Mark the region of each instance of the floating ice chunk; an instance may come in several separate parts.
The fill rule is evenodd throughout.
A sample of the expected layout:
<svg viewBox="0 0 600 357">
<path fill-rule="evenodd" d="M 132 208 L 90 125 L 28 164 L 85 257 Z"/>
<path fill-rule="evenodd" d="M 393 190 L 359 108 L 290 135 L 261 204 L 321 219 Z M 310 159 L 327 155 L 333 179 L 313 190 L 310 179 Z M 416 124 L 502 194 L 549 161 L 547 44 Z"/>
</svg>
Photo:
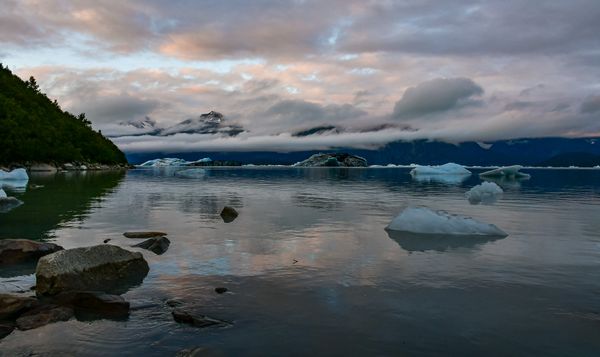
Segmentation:
<svg viewBox="0 0 600 357">
<path fill-rule="evenodd" d="M 0 213 L 4 213 L 9 211 L 23 204 L 23 202 L 14 197 L 8 197 L 6 193 L 3 189 L 0 188 Z"/>
<path fill-rule="evenodd" d="M 0 188 L 0 199 L 5 198 L 7 198 L 7 195 L 4 190 Z"/>
<path fill-rule="evenodd" d="M 209 163 L 213 161 L 211 158 L 205 157 L 207 158 L 202 158 L 202 159 L 190 162 L 187 163 L 190 165 L 192 165 L 196 163 Z"/>
<path fill-rule="evenodd" d="M 513 165 L 511 166 L 501 167 L 488 171 L 479 174 L 479 176 L 484 177 L 497 177 L 518 178 L 527 178 L 531 176 L 529 174 L 518 172 L 523 167 L 519 165 Z"/>
<path fill-rule="evenodd" d="M 494 203 L 497 199 L 503 192 L 502 188 L 493 182 L 483 182 L 483 183 L 472 188 L 464 194 L 471 204 L 487 203 L 488 204 Z"/>
<path fill-rule="evenodd" d="M 145 162 L 138 166 L 147 167 L 154 167 L 177 166 L 187 166 L 189 163 L 185 160 L 177 158 L 159 158 L 161 159 L 157 159 L 149 160 Z"/>
<path fill-rule="evenodd" d="M 386 228 L 386 230 L 399 232 L 403 232 L 422 235 L 442 235 L 481 236 L 495 236 L 506 237 L 506 233 L 494 225 L 478 221 L 470 217 L 457 215 L 452 215 L 444 211 L 434 211 L 425 207 L 408 207 L 395 218 L 392 221 Z"/>
<path fill-rule="evenodd" d="M 21 168 L 19 168 L 8 172 L 3 170 L 0 170 L 0 181 L 28 181 L 29 179 L 28 175 L 25 169 Z"/>
<path fill-rule="evenodd" d="M 201 178 L 206 176 L 206 170 L 202 169 L 186 169 L 179 171 L 175 172 L 175 176 L 181 177 L 184 178 Z"/>
<path fill-rule="evenodd" d="M 447 164 L 436 166 L 425 166 L 417 165 L 413 170 L 409 171 L 412 176 L 423 175 L 469 175 L 472 173 L 461 165 L 453 163 L 447 163 Z"/>
</svg>

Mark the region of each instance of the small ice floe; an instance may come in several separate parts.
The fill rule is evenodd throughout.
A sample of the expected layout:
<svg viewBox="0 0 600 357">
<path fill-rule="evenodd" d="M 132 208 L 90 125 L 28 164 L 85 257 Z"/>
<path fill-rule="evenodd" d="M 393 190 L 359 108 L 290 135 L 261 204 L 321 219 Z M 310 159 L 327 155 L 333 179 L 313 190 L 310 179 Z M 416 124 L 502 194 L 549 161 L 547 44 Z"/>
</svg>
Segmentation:
<svg viewBox="0 0 600 357">
<path fill-rule="evenodd" d="M 508 235 L 495 225 L 478 221 L 470 217 L 450 214 L 444 211 L 435 211 L 425 207 L 408 207 L 391 222 L 385 229 L 389 231 L 403 232 L 424 235 L 451 235 L 474 236 L 497 236 L 504 237 Z"/>
<path fill-rule="evenodd" d="M 468 200 L 472 204 L 480 204 L 478 203 L 490 204 L 494 203 L 503 193 L 502 188 L 493 182 L 483 182 L 483 183 L 472 188 L 464 194 Z"/>
<path fill-rule="evenodd" d="M 188 169 L 177 171 L 176 171 L 174 175 L 178 177 L 185 178 L 202 178 L 206 176 L 206 170 L 197 168 L 193 169 Z"/>
<path fill-rule="evenodd" d="M 447 164 L 436 166 L 426 166 L 416 165 L 410 172 L 410 173 L 414 180 L 425 182 L 435 181 L 447 184 L 458 184 L 467 179 L 471 174 L 471 172 L 461 165 L 453 163 L 447 163 Z"/>
<path fill-rule="evenodd" d="M 0 181 L 28 181 L 29 179 L 28 175 L 25 169 L 21 168 L 18 168 L 8 172 L 3 170 L 0 170 Z"/>
<path fill-rule="evenodd" d="M 23 204 L 23 202 L 14 197 L 9 197 L 4 190 L 0 188 L 0 213 L 4 213 L 9 211 Z"/>
<path fill-rule="evenodd" d="M 517 178 L 528 178 L 531 176 L 525 173 L 521 173 L 522 166 L 518 165 L 514 165 L 510 166 L 502 167 L 488 171 L 479 174 L 480 177 L 504 177 L 512 179 Z"/>
</svg>

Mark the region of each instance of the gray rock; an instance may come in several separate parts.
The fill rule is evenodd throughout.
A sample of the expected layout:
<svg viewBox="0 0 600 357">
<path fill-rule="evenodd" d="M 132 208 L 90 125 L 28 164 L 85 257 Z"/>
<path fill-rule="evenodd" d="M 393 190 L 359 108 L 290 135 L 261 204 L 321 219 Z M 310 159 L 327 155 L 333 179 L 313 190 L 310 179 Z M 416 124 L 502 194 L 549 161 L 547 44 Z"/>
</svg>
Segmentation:
<svg viewBox="0 0 600 357">
<path fill-rule="evenodd" d="M 123 233 L 124 236 L 128 238 L 137 239 L 160 237 L 167 236 L 167 233 L 154 231 L 142 231 L 138 232 L 127 232 Z"/>
<path fill-rule="evenodd" d="M 67 291 L 51 297 L 51 302 L 58 305 L 74 308 L 77 313 L 90 313 L 95 314 L 101 317 L 118 318 L 124 318 L 129 315 L 130 303 L 124 300 L 124 298 L 118 295 L 113 295 L 95 291 Z"/>
<path fill-rule="evenodd" d="M 231 323 L 221 320 L 216 319 L 203 315 L 193 315 L 185 310 L 179 309 L 175 309 L 172 313 L 174 320 L 179 323 L 183 323 L 192 325 L 200 328 L 212 326 L 215 327 L 221 327 L 230 326 Z"/>
<path fill-rule="evenodd" d="M 237 218 L 239 214 L 238 213 L 234 208 L 227 206 L 225 206 L 221 212 L 220 215 L 223 220 L 225 223 L 229 223 L 233 221 Z"/>
<path fill-rule="evenodd" d="M 57 168 L 54 166 L 49 164 L 43 163 L 39 163 L 37 164 L 33 164 L 29 167 L 29 171 L 36 172 L 56 172 Z"/>
<path fill-rule="evenodd" d="M 0 325 L 0 339 L 1 339 L 9 335 L 13 331 L 15 327 L 11 324 L 7 323 L 3 323 L 1 324 Z"/>
<path fill-rule="evenodd" d="M 0 198 L 0 213 L 5 213 L 10 211 L 18 207 L 24 203 L 18 199 L 14 197 L 2 197 L 4 198 Z"/>
<path fill-rule="evenodd" d="M 131 246 L 133 247 L 137 247 L 149 250 L 155 253 L 155 254 L 160 255 L 164 253 L 168 250 L 170 243 L 169 239 L 165 237 L 155 237 L 147 240 L 138 244 Z"/>
<path fill-rule="evenodd" d="M 43 257 L 39 260 L 36 271 L 36 291 L 38 295 L 54 295 L 64 291 L 75 290 L 85 291 L 89 290 L 120 294 L 125 292 L 131 287 L 140 284 L 148 273 L 149 268 L 141 253 L 129 251 L 113 245 L 104 244 L 90 247 L 63 250 Z"/>
<path fill-rule="evenodd" d="M 4 239 L 0 241 L 0 265 L 20 263 L 32 261 L 36 261 L 41 257 L 64 249 L 62 247 L 52 243 L 41 242 L 23 239 Z"/>
<path fill-rule="evenodd" d="M 310 158 L 303 161 L 297 163 L 292 166 L 299 167 L 368 167 L 367 162 L 364 158 L 357 156 L 352 155 L 345 153 L 333 153 L 327 154 L 325 153 L 313 154 Z"/>
<path fill-rule="evenodd" d="M 32 310 L 22 315 L 16 321 L 17 327 L 21 330 L 28 330 L 37 328 L 51 323 L 68 320 L 74 316 L 74 310 L 68 307 L 49 305 L 45 305 L 38 309 Z"/>
<path fill-rule="evenodd" d="M 6 294 L 0 294 L 0 320 L 4 320 L 11 319 L 16 317 L 23 312 L 31 308 L 35 305 L 37 301 L 35 298 L 18 296 Z"/>
</svg>

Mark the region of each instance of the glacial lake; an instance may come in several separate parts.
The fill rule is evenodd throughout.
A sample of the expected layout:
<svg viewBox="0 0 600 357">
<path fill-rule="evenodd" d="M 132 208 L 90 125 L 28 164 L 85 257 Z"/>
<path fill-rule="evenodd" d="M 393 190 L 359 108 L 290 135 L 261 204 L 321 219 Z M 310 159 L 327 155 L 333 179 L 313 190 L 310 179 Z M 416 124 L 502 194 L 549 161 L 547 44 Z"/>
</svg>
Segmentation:
<svg viewBox="0 0 600 357">
<path fill-rule="evenodd" d="M 529 180 L 499 182 L 505 193 L 494 205 L 471 205 L 463 194 L 482 180 L 475 174 L 463 181 L 414 180 L 406 168 L 320 169 L 242 167 L 238 168 L 207 168 L 192 179 L 177 176 L 174 168 L 131 170 L 127 172 L 64 173 L 32 176 L 27 189 L 5 190 L 25 202 L 21 207 L 0 215 L 0 238 L 25 238 L 51 241 L 68 248 L 110 243 L 143 253 L 151 268 L 143 283 L 123 295 L 133 306 L 128 320 L 66 321 L 27 331 L 15 331 L 0 341 L 0 355 L 170 356 L 182 349 L 203 345 L 214 355 L 236 356 L 379 355 L 493 355 L 596 356 L 600 355 L 600 170 L 555 169 L 524 169 L 532 176 Z M 497 225 L 510 236 L 493 240 L 433 242 L 393 239 L 383 229 L 404 207 L 421 206 L 466 215 Z M 195 312 L 234 323 L 232 327 L 199 329 L 174 322 L 167 300 L 178 299 Z M 123 231 L 154 230 L 167 232 L 172 245 L 162 256 L 130 246 L 137 242 L 122 236 Z M 36 282 L 32 271 L 1 268 L 0 293 L 27 293 Z M 225 205 L 234 207 L 241 215 L 232 223 L 224 223 L 218 214 Z M 227 287 L 225 295 L 214 292 L 215 287 Z"/>
</svg>

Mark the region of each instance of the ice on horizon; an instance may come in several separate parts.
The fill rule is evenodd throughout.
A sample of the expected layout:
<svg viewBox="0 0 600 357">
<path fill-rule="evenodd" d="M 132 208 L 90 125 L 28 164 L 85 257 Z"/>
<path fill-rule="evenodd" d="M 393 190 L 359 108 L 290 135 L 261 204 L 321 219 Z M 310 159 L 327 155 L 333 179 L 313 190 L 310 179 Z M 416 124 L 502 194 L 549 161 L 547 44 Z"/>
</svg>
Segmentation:
<svg viewBox="0 0 600 357">
<path fill-rule="evenodd" d="M 490 204 L 494 203 L 503 193 L 502 187 L 493 182 L 483 182 L 482 184 L 475 186 L 465 193 L 466 197 L 471 204 L 480 204 L 478 203 Z"/>
<path fill-rule="evenodd" d="M 212 159 L 208 158 L 203 158 L 199 160 L 193 161 L 187 161 L 183 159 L 177 158 L 162 158 L 158 159 L 149 160 L 137 166 L 144 167 L 156 167 L 179 166 L 188 166 L 192 165 L 196 163 L 203 163 L 212 162 Z"/>
<path fill-rule="evenodd" d="M 386 230 L 400 232 L 423 235 L 441 235 L 464 236 L 493 236 L 504 237 L 509 235 L 495 225 L 478 221 L 470 217 L 450 214 L 444 211 L 435 211 L 425 207 L 408 207 L 401 212 L 386 228 Z"/>
<path fill-rule="evenodd" d="M 480 177 L 496 177 L 517 178 L 529 178 L 531 175 L 524 173 L 519 172 L 523 167 L 520 165 L 513 165 L 511 166 L 499 167 L 499 168 L 484 172 L 479 174 Z"/>
<path fill-rule="evenodd" d="M 412 176 L 425 175 L 471 175 L 471 171 L 467 170 L 464 166 L 454 163 L 447 163 L 443 165 L 426 166 L 428 165 L 418 165 L 413 169 L 409 172 Z"/>
</svg>

